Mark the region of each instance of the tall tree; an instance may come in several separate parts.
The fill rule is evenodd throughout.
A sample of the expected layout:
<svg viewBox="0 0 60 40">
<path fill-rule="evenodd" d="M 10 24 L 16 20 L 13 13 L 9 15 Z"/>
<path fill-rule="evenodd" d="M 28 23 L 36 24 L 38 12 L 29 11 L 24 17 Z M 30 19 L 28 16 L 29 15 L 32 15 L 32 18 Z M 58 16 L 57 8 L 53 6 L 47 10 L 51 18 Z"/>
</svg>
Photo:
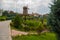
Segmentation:
<svg viewBox="0 0 60 40">
<path fill-rule="evenodd" d="M 50 8 L 51 10 L 51 12 L 48 19 L 48 24 L 51 25 L 52 28 L 54 32 L 58 34 L 58 37 L 60 38 L 60 0 L 54 0 L 53 2 L 53 6 L 52 4 Z M 60 39 L 59 39 L 57 40 L 60 40 Z"/>
</svg>

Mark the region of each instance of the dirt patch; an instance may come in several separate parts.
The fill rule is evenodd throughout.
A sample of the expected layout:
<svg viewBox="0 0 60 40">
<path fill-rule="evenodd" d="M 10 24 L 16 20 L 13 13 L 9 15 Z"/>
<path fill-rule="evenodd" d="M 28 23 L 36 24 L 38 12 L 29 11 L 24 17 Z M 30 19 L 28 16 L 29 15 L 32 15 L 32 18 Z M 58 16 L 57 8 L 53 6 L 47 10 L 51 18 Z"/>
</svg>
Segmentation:
<svg viewBox="0 0 60 40">
<path fill-rule="evenodd" d="M 11 33 L 12 36 L 16 36 L 19 35 L 19 36 L 23 35 L 34 34 L 39 34 L 37 32 L 33 33 L 35 32 L 26 32 L 14 30 L 12 30 Z M 48 32 L 49 31 L 45 30 L 40 33 Z"/>
<path fill-rule="evenodd" d="M 13 37 L 14 36 L 19 35 L 19 36 L 23 35 L 27 35 L 28 33 L 29 32 L 25 32 L 14 30 L 10 31 L 13 33 L 11 33 Z"/>
</svg>

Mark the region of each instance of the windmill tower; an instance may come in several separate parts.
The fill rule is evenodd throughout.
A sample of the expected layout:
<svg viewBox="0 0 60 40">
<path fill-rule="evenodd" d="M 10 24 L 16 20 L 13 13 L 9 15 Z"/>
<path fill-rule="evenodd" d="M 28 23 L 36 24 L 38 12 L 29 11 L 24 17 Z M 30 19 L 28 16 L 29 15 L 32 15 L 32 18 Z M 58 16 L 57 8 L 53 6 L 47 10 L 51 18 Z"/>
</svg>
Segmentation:
<svg viewBox="0 0 60 40">
<path fill-rule="evenodd" d="M 23 15 L 28 15 L 28 8 L 29 7 L 25 6 L 23 8 Z"/>
</svg>

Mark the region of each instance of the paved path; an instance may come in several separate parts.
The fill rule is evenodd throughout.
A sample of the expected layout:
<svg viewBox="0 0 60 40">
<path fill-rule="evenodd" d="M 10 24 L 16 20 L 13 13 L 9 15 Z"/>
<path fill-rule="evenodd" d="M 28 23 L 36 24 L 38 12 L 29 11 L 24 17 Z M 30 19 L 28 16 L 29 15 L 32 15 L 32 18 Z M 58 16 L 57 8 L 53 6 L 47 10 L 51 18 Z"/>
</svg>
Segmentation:
<svg viewBox="0 0 60 40">
<path fill-rule="evenodd" d="M 11 21 L 10 20 L 8 21 L 4 21 L 0 22 L 0 40 L 13 40 L 11 38 L 10 27 L 9 25 Z"/>
</svg>

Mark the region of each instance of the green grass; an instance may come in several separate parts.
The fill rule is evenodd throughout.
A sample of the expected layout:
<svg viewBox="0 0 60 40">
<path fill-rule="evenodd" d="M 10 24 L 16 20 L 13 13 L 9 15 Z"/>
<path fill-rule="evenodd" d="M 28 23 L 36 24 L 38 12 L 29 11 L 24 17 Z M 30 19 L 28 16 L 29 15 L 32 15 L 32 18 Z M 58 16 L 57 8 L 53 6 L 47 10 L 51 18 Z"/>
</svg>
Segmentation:
<svg viewBox="0 0 60 40">
<path fill-rule="evenodd" d="M 12 37 L 13 40 L 57 40 L 56 37 L 57 36 L 53 33 L 44 33 L 40 35 L 31 35 L 23 36 L 25 35 L 21 36 Z"/>
<path fill-rule="evenodd" d="M 0 16 L 0 21 L 5 21 L 6 19 L 6 17 L 4 16 Z"/>
</svg>

